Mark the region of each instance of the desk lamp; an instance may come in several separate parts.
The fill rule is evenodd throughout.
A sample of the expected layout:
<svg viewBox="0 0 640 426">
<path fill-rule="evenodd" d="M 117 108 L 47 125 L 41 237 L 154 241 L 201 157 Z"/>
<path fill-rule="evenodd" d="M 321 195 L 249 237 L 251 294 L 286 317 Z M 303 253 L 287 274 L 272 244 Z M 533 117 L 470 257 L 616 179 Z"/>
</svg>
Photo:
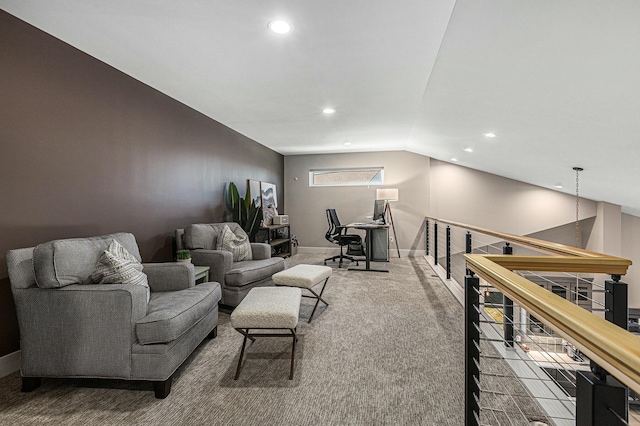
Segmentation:
<svg viewBox="0 0 640 426">
<path fill-rule="evenodd" d="M 388 212 L 397 250 L 398 256 L 400 258 L 399 244 L 397 238 L 393 219 L 391 209 L 389 202 L 392 201 L 398 201 L 398 195 L 399 193 L 398 188 L 380 188 L 376 190 L 376 200 L 385 200 L 385 219 Z"/>
</svg>

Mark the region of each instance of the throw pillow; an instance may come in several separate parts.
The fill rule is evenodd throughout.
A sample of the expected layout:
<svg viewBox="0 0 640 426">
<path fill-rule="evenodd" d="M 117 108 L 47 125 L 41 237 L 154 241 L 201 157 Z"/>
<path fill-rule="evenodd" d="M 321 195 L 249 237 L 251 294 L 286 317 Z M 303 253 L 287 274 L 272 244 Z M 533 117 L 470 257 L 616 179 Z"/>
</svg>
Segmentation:
<svg viewBox="0 0 640 426">
<path fill-rule="evenodd" d="M 94 283 L 105 284 L 126 284 L 141 285 L 146 288 L 147 298 L 147 303 L 150 299 L 150 291 L 146 274 L 142 273 L 143 265 L 121 245 L 118 241 L 114 239 L 100 257 L 91 278 Z"/>
<path fill-rule="evenodd" d="M 230 251 L 233 255 L 233 261 L 236 262 L 246 260 L 252 260 L 252 252 L 250 243 L 247 235 L 242 229 L 238 227 L 236 233 L 231 230 L 228 225 L 224 225 L 221 229 L 220 233 L 217 238 L 216 250 Z"/>
</svg>

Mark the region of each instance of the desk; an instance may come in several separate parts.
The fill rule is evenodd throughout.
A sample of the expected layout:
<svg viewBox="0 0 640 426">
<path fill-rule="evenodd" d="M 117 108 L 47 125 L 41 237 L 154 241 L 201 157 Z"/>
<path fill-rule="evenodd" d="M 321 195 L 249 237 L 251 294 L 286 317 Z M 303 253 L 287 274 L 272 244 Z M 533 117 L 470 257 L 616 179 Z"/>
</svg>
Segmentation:
<svg viewBox="0 0 640 426">
<path fill-rule="evenodd" d="M 372 230 L 377 229 L 385 228 L 389 228 L 391 226 L 387 224 L 359 223 L 351 223 L 345 226 L 346 229 L 351 228 L 365 230 L 366 234 L 366 249 L 365 247 L 366 255 L 366 266 L 364 269 L 360 268 L 348 268 L 348 270 L 370 271 L 373 272 L 389 272 L 388 270 L 380 269 L 371 269 L 370 267 L 372 247 Z"/>
</svg>

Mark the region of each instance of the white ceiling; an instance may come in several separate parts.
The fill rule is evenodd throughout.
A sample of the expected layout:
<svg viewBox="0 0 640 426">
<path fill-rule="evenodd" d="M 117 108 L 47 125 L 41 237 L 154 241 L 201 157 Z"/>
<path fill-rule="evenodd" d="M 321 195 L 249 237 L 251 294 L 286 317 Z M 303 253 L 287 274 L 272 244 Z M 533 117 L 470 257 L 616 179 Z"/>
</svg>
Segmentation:
<svg viewBox="0 0 640 426">
<path fill-rule="evenodd" d="M 282 154 L 325 153 L 404 149 L 445 161 L 455 157 L 461 165 L 545 187 L 562 184 L 566 193 L 575 193 L 575 165 L 585 168 L 580 177 L 580 196 L 621 205 L 624 211 L 640 216 L 640 145 L 640 2 L 634 0 L 606 2 L 599 0 L 405 0 L 398 2 L 375 0 L 186 0 L 181 2 L 152 0 L 0 0 L 2 9 L 47 32 Z M 267 22 L 282 17 L 294 24 L 294 31 L 286 36 L 270 33 Z M 320 112 L 329 105 L 337 110 L 331 117 Z M 496 139 L 482 137 L 484 132 L 496 132 Z"/>
</svg>

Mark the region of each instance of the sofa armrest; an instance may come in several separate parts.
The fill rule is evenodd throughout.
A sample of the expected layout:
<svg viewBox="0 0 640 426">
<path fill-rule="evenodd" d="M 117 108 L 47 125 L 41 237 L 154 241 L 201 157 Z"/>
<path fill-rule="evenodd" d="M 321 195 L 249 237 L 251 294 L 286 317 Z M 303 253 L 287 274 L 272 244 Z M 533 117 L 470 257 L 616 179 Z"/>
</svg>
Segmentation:
<svg viewBox="0 0 640 426">
<path fill-rule="evenodd" d="M 209 276 L 209 280 L 213 282 L 217 282 L 224 287 L 226 273 L 233 268 L 233 254 L 227 251 L 215 250 L 198 249 L 196 250 L 191 250 L 192 264 L 199 266 L 210 266 Z"/>
<path fill-rule="evenodd" d="M 254 260 L 260 260 L 267 259 L 271 258 L 271 246 L 266 243 L 251 243 L 252 252 L 252 256 Z"/>
<path fill-rule="evenodd" d="M 147 314 L 147 296 L 145 287 L 131 284 L 102 284 L 88 285 L 74 284 L 62 288 L 52 289 L 30 288 L 13 290 L 21 337 L 21 368 L 23 376 L 43 377 L 76 376 L 130 378 L 131 349 L 135 339 L 135 323 Z"/>
<path fill-rule="evenodd" d="M 151 292 L 162 292 L 183 290 L 195 286 L 195 278 L 194 265 L 187 262 L 169 262 L 165 263 L 143 263 L 143 271 L 147 276 Z"/>
</svg>

